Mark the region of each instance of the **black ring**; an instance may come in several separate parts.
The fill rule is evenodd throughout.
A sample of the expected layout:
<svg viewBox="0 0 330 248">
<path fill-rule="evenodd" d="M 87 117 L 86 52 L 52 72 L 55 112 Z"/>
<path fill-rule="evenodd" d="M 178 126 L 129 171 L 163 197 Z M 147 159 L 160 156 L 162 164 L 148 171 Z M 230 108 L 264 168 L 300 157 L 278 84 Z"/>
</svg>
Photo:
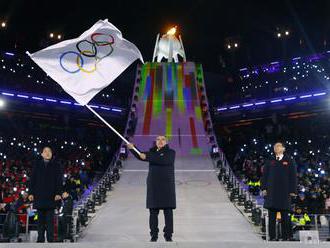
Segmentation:
<svg viewBox="0 0 330 248">
<path fill-rule="evenodd" d="M 80 53 L 85 56 L 88 57 L 96 57 L 97 53 L 97 49 L 94 43 L 87 40 L 83 40 L 79 41 L 76 45 L 76 47 L 79 52 Z M 80 44 L 84 42 L 86 42 L 90 44 L 91 45 L 92 45 L 93 54 L 84 53 L 79 47 Z"/>
</svg>

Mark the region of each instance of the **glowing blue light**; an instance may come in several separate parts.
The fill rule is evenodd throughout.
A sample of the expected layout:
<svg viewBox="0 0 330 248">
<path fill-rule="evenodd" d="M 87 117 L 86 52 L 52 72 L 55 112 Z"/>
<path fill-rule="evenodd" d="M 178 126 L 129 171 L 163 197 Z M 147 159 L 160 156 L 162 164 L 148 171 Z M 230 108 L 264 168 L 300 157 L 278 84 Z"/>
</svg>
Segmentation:
<svg viewBox="0 0 330 248">
<path fill-rule="evenodd" d="M 316 93 L 312 95 L 314 96 L 322 96 L 328 94 L 325 92 L 320 92 L 322 93 Z"/>
<path fill-rule="evenodd" d="M 28 99 L 29 97 L 30 96 L 22 95 L 18 94 L 17 97 L 21 98 L 25 98 Z"/>
<path fill-rule="evenodd" d="M 290 98 L 286 98 L 283 100 L 288 101 L 296 99 L 296 97 L 288 97 Z"/>
<path fill-rule="evenodd" d="M 51 98 L 45 98 L 38 96 L 30 96 L 27 94 L 16 94 L 8 92 L 1 92 L 2 95 L 5 96 L 15 97 L 23 99 L 28 99 L 30 98 L 34 100 L 42 101 L 44 100 L 51 103 L 58 103 L 70 105 L 75 104 L 73 105 L 80 106 L 84 106 L 78 103 L 74 103 L 70 101 L 60 100 L 55 99 Z M 90 105 L 94 108 L 100 108 L 104 110 L 109 111 L 118 112 L 120 113 L 124 110 L 117 108 L 112 108 L 104 106 L 103 107 L 96 105 Z"/>
<path fill-rule="evenodd" d="M 265 102 L 259 102 L 255 103 L 255 105 L 263 105 L 267 103 Z"/>
<path fill-rule="evenodd" d="M 309 95 L 305 95 L 299 97 L 301 98 L 308 98 L 313 96 L 310 94 Z"/>
<path fill-rule="evenodd" d="M 285 101 L 290 101 L 300 98 L 298 99 L 310 98 L 315 96 L 315 97 L 327 95 L 327 92 L 319 92 L 317 93 L 309 94 L 305 95 L 297 96 L 288 97 L 283 99 L 278 99 L 270 100 L 269 103 L 275 103 Z M 261 101 L 263 102 L 257 102 L 253 104 L 243 104 L 242 107 L 248 107 L 253 105 L 257 106 L 259 105 L 263 105 L 267 103 L 266 101 Z M 229 108 L 230 110 L 233 109 L 239 108 L 242 105 L 235 105 Z M 219 111 L 224 111 L 229 109 L 226 107 L 216 109 Z"/>
<path fill-rule="evenodd" d="M 34 96 L 33 95 L 32 99 L 41 101 L 44 100 L 43 98 Z"/>
<path fill-rule="evenodd" d="M 237 109 L 241 107 L 238 105 L 234 106 L 233 106 L 228 109 Z"/>
<path fill-rule="evenodd" d="M 281 102 L 283 100 L 281 99 L 277 99 L 275 100 L 271 100 L 270 103 L 274 103 Z"/>
<path fill-rule="evenodd" d="M 116 108 L 112 108 L 112 111 L 118 112 L 122 112 L 122 110 Z"/>
<path fill-rule="evenodd" d="M 10 93 L 2 92 L 2 95 L 9 96 L 14 96 L 14 94 Z"/>
<path fill-rule="evenodd" d="M 110 111 L 109 110 L 111 109 L 107 107 L 101 107 L 101 109 L 106 110 Z"/>
</svg>

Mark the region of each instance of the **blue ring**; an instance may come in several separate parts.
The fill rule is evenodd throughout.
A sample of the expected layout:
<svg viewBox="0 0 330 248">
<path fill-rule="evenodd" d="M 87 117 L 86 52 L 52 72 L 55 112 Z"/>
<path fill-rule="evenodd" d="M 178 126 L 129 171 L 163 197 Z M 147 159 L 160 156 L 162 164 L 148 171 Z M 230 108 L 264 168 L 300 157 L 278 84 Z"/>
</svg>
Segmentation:
<svg viewBox="0 0 330 248">
<path fill-rule="evenodd" d="M 62 60 L 64 56 L 70 53 L 74 54 L 80 57 L 81 61 L 81 65 L 79 66 L 83 67 L 84 63 L 83 57 L 82 57 L 80 53 L 73 51 L 69 51 L 67 52 L 63 52 L 65 53 L 61 54 L 60 59 L 60 64 L 63 70 L 64 70 L 69 73 L 73 73 L 72 74 L 76 73 L 80 71 L 80 68 L 78 68 L 78 69 L 74 71 L 70 71 L 65 68 L 62 63 Z"/>
</svg>

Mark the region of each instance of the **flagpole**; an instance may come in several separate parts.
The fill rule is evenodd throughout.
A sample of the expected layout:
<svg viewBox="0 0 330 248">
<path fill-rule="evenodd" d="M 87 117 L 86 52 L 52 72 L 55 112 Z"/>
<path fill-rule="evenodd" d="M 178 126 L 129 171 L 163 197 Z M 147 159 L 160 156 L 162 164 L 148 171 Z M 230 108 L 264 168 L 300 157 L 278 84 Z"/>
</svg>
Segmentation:
<svg viewBox="0 0 330 248">
<path fill-rule="evenodd" d="M 116 134 L 127 144 L 131 143 L 126 139 L 114 128 L 105 120 L 94 110 L 88 105 L 84 105 L 93 113 L 105 124 Z M 137 152 L 140 155 L 141 154 L 140 151 L 139 151 L 134 147 L 133 146 L 133 150 Z"/>
</svg>

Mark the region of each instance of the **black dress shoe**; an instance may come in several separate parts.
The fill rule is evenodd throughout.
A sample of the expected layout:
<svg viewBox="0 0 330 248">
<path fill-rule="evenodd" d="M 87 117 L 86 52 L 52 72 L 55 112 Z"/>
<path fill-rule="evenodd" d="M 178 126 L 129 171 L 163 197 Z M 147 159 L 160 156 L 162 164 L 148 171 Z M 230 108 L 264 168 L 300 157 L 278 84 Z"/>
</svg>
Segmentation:
<svg viewBox="0 0 330 248">
<path fill-rule="evenodd" d="M 157 242 L 158 237 L 156 236 L 152 236 L 150 242 Z"/>
<path fill-rule="evenodd" d="M 164 236 L 166 242 L 172 242 L 172 240 L 173 242 L 172 237 L 170 237 Z"/>
</svg>

